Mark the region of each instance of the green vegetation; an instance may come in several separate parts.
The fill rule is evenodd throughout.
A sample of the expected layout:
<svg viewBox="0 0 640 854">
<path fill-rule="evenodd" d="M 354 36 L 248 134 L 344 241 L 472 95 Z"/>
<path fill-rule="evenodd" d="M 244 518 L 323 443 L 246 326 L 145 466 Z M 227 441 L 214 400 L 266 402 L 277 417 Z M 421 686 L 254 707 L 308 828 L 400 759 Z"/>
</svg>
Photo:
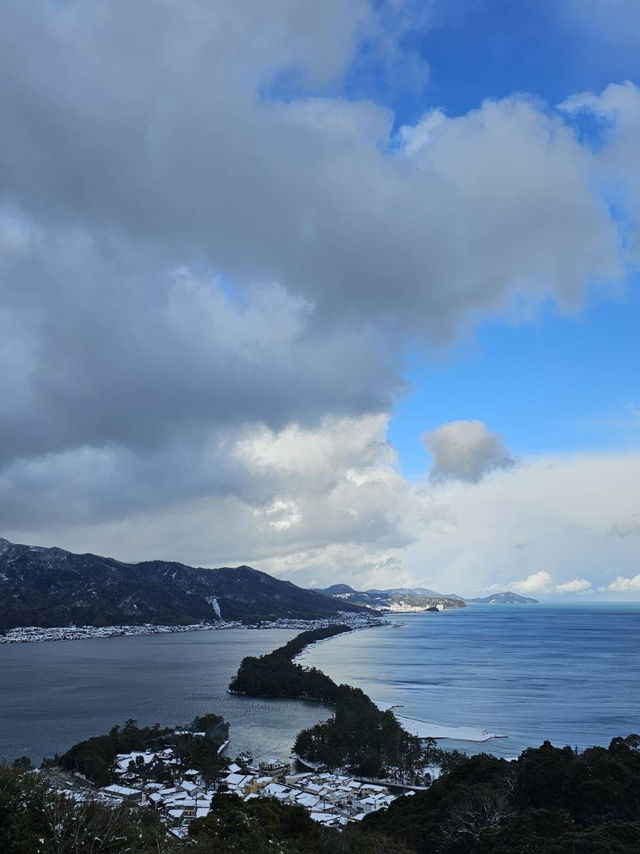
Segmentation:
<svg viewBox="0 0 640 854">
<path fill-rule="evenodd" d="M 342 831 L 320 827 L 303 807 L 284 805 L 272 798 L 259 798 L 246 803 L 235 795 L 219 794 L 214 797 L 209 815 L 193 822 L 190 828 L 190 841 L 195 847 L 188 849 L 196 854 L 276 854 L 361 854 L 365 851 L 369 854 L 413 854 L 403 843 L 393 841 L 374 831 L 364 831 L 359 827 L 351 826 Z"/>
<path fill-rule="evenodd" d="M 318 700 L 330 704 L 336 703 L 337 687 L 332 680 L 316 668 L 304 668 L 300 665 L 293 663 L 293 659 L 312 643 L 350 631 L 350 627 L 345 625 L 336 625 L 302 632 L 286 644 L 272 652 L 259 657 L 245 657 L 242 661 L 238 672 L 229 685 L 231 691 L 252 696 L 261 696 L 279 698 L 294 698 Z"/>
<path fill-rule="evenodd" d="M 216 569 L 196 568 L 173 562 L 149 561 L 133 564 L 90 554 L 77 555 L 60 549 L 33 548 L 4 540 L 0 556 L 0 630 L 24 626 L 59 627 L 63 626 L 172 625 L 216 622 L 220 619 L 253 623 L 284 618 L 301 619 L 318 619 L 337 616 L 340 611 L 362 611 L 358 607 L 296 586 L 246 566 Z"/>
<path fill-rule="evenodd" d="M 427 762 L 419 739 L 409 734 L 400 726 L 392 712 L 379 710 L 364 692 L 346 685 L 335 686 L 334 714 L 331 718 L 299 733 L 295 742 L 294 749 L 297 754 L 313 762 L 323 763 L 332 768 L 347 768 L 353 773 L 373 778 L 392 777 L 407 781 L 415 781 L 419 771 Z"/>
<path fill-rule="evenodd" d="M 254 696 L 283 697 L 318 700 L 334 708 L 334 715 L 328 720 L 298 734 L 294 747 L 298 755 L 313 762 L 323 763 L 332 768 L 345 768 L 354 773 L 375 778 L 386 777 L 415 782 L 433 757 L 422 749 L 420 740 L 404 731 L 391 711 L 381 712 L 365 693 L 348 685 L 337 685 L 318 669 L 302 667 L 291 660 L 309 644 L 350 630 L 346 625 L 303 632 L 285 645 L 266 655 L 245 658 L 230 685 L 230 690 Z"/>
<path fill-rule="evenodd" d="M 396 800 L 388 810 L 367 817 L 363 824 L 405 844 L 418 854 L 577 854 L 629 854 L 640 851 L 640 736 L 613 739 L 609 748 L 595 747 L 580 753 L 568 747 L 557 748 L 546 742 L 539 748 L 525 750 L 517 761 L 509 762 L 484 754 L 467 759 L 434 784 L 428 791 Z"/>
<path fill-rule="evenodd" d="M 215 795 L 208 815 L 191 823 L 186 844 L 170 837 L 154 810 L 125 805 L 107 806 L 88 799 L 79 803 L 53 790 L 42 774 L 33 773 L 24 757 L 10 765 L 0 764 L 0 851 L 4 854 L 177 854 L 185 849 L 196 854 L 359 854 L 365 850 L 368 854 L 636 854 L 640 849 L 640 735 L 613 739 L 608 748 L 596 747 L 580 752 L 567 747 L 557 748 L 546 742 L 539 748 L 524 751 L 517 761 L 509 762 L 487 754 L 457 760 L 451 770 L 425 791 L 395 800 L 391 806 L 341 830 L 320 827 L 302 807 L 282 804 L 271 798 L 261 798 L 246 802 L 224 791 Z M 215 715 L 193 721 L 205 727 L 219 725 Z M 117 734 L 138 729 L 129 723 Z"/>
<path fill-rule="evenodd" d="M 208 817 L 191 822 L 189 842 L 183 844 L 169 835 L 154 810 L 123 805 L 112 808 L 90 800 L 79 804 L 55 792 L 39 775 L 0 764 L 0 851 L 4 854 L 178 854 L 187 850 L 195 854 L 362 854 L 413 854 L 403 843 L 392 841 L 374 831 L 364 831 L 359 827 L 351 827 L 343 831 L 319 827 L 302 807 L 282 805 L 273 799 L 264 798 L 245 803 L 235 795 L 219 794 L 215 796 Z"/>
<path fill-rule="evenodd" d="M 0 763 L 0 851 L 5 854 L 97 854 L 176 854 L 184 848 L 170 839 L 155 812 L 126 806 L 108 807 L 91 800 L 78 803 L 57 793 L 39 775 Z"/>
<path fill-rule="evenodd" d="M 81 773 L 98 787 L 115 782 L 114 764 L 117 754 L 150 749 L 155 751 L 167 746 L 173 746 L 175 756 L 181 760 L 179 767 L 199 770 L 206 779 L 214 779 L 224 764 L 224 759 L 218 754 L 218 748 L 228 737 L 228 724 L 219 716 L 212 714 L 196 718 L 186 730 L 177 734 L 173 729 L 162 728 L 158 725 L 140 728 L 135 720 L 128 720 L 122 728 L 114 726 L 108 734 L 90 738 L 75 745 L 62 755 L 43 762 L 43 766 L 58 765 L 67 770 Z M 149 779 L 155 779 L 154 774 L 160 774 L 159 779 L 165 779 L 166 774 L 151 767 L 148 771 Z M 204 731 L 204 736 L 193 735 Z"/>
</svg>

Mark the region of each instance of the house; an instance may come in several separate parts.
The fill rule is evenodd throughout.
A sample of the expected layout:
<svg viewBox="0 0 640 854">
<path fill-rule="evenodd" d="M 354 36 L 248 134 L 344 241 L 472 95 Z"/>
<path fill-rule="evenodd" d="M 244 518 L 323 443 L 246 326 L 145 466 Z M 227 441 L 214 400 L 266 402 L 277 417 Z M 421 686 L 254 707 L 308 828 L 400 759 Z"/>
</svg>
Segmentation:
<svg viewBox="0 0 640 854">
<path fill-rule="evenodd" d="M 338 822 L 338 816 L 332 813 L 320 810 L 311 811 L 310 815 L 311 819 L 325 826 L 335 826 Z"/>
<path fill-rule="evenodd" d="M 114 796 L 128 802 L 141 802 L 146 797 L 142 791 L 140 790 L 114 784 L 106 787 L 101 790 L 109 795 Z"/>
<path fill-rule="evenodd" d="M 289 771 L 290 767 L 288 763 L 279 762 L 274 759 L 269 759 L 259 764 L 259 769 L 260 775 L 264 776 L 269 775 L 274 780 L 283 779 Z"/>
<path fill-rule="evenodd" d="M 257 793 L 258 789 L 255 777 L 251 775 L 235 774 L 229 774 L 222 781 L 228 786 L 229 790 L 241 794 Z"/>
<path fill-rule="evenodd" d="M 273 797 L 283 802 L 291 799 L 292 795 L 292 790 L 289 788 L 278 783 L 271 782 L 261 790 L 261 794 L 264 796 Z"/>
<path fill-rule="evenodd" d="M 310 810 L 320 804 L 320 799 L 316 796 L 310 793 L 302 793 L 297 795 L 295 799 L 296 803 Z"/>
</svg>

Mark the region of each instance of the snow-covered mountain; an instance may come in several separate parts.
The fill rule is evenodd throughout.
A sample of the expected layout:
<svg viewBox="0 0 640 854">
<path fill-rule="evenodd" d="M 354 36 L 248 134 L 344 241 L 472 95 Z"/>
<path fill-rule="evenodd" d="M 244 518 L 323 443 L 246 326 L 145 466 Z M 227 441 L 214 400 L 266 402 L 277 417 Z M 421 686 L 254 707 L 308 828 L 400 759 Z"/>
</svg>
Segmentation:
<svg viewBox="0 0 640 854">
<path fill-rule="evenodd" d="M 334 616 L 340 611 L 359 611 L 359 607 L 349 602 L 331 600 L 317 592 L 309 591 L 246 566 L 216 569 L 195 568 L 174 562 L 152 561 L 131 564 L 91 554 L 78 555 L 61 549 L 15 544 L 0 538 L 0 630 L 23 626 L 42 626 L 140 624 L 188 624 L 201 621 L 234 620 L 254 621 L 263 619 L 296 618 L 310 619 Z"/>
</svg>

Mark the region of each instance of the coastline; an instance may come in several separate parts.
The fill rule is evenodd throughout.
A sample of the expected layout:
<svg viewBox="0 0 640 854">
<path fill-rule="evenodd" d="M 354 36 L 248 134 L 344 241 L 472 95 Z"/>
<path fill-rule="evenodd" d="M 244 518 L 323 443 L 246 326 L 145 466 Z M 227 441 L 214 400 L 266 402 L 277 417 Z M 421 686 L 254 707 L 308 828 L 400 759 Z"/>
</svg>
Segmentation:
<svg viewBox="0 0 640 854">
<path fill-rule="evenodd" d="M 422 739 L 449 740 L 473 742 L 483 742 L 497 738 L 508 738 L 508 736 L 487 730 L 482 730 L 476 727 L 442 725 L 402 715 L 396 714 L 395 709 L 402 708 L 402 704 L 390 704 L 372 698 L 377 707 L 383 711 L 393 711 L 396 718 L 408 732 Z"/>
<path fill-rule="evenodd" d="M 46 627 L 29 626 L 12 628 L 0 635 L 0 644 L 37 643 L 64 640 L 84 640 L 98 638 L 127 637 L 143 635 L 170 634 L 203 631 L 217 631 L 233 629 L 277 629 L 288 630 L 295 629 L 304 630 L 339 624 L 347 624 L 355 629 L 384 624 L 383 620 L 368 616 L 355 615 L 351 612 L 339 612 L 335 617 L 311 619 L 298 618 L 257 621 L 248 625 L 239 621 L 227 621 L 221 620 L 214 623 L 201 623 L 182 625 L 168 625 L 146 624 L 138 625 L 86 626 Z"/>
</svg>

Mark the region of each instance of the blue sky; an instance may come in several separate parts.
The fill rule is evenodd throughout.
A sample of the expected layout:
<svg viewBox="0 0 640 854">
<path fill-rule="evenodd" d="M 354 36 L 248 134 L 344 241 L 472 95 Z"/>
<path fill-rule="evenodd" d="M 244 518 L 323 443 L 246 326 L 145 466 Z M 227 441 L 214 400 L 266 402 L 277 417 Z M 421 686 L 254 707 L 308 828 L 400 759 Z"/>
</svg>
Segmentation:
<svg viewBox="0 0 640 854">
<path fill-rule="evenodd" d="M 633 413 L 640 403 L 640 300 L 637 277 L 631 274 L 622 288 L 591 290 L 581 306 L 563 313 L 550 301 L 531 320 L 483 322 L 443 352 L 429 353 L 411 347 L 406 357 L 410 394 L 396 406 L 388 436 L 399 451 L 403 473 L 410 477 L 423 476 L 429 462 L 419 434 L 449 420 L 478 418 L 502 434 L 515 455 L 637 447 L 640 442 L 640 425 Z M 419 94 L 381 90 L 382 97 L 391 97 L 398 125 L 416 120 L 425 110 L 440 106 L 452 117 L 478 107 L 485 98 L 499 98 L 526 92 L 554 106 L 575 92 L 600 91 L 613 81 L 638 80 L 639 56 L 635 46 L 578 22 L 558 2 L 491 0 L 434 5 L 433 26 L 413 38 L 412 45 L 429 64 L 429 83 Z"/>
<path fill-rule="evenodd" d="M 633 6 L 631 0 L 582 2 L 583 12 L 578 8 L 582 0 L 434 0 L 430 3 L 412 1 L 410 5 L 415 15 L 424 17 L 423 27 L 410 28 L 403 43 L 416 52 L 429 65 L 429 81 L 426 88 L 411 92 L 411 84 L 401 85 L 401 77 L 394 77 L 391 85 L 384 86 L 383 75 L 362 74 L 357 61 L 347 82 L 347 90 L 354 98 L 366 94 L 391 106 L 399 124 L 415 121 L 427 109 L 438 106 L 453 114 L 459 114 L 478 106 L 485 98 L 501 98 L 517 93 L 530 93 L 554 106 L 575 92 L 586 90 L 601 91 L 611 82 L 637 78 L 639 67 L 637 46 L 630 32 L 627 38 L 620 38 L 620 31 L 633 29 L 634 22 L 629 13 Z M 589 12 L 595 5 L 604 16 L 604 23 Z"/>
<path fill-rule="evenodd" d="M 430 463 L 419 436 L 447 421 L 479 419 L 502 434 L 514 455 L 637 448 L 640 441 L 640 423 L 637 412 L 640 395 L 640 296 L 633 280 L 620 296 L 592 298 L 590 304 L 570 315 L 562 314 L 549 303 L 536 319 L 512 324 L 499 321 L 486 322 L 444 352 L 430 354 L 414 350 L 407 354 L 407 379 L 411 387 L 405 399 L 397 405 L 390 426 L 389 438 L 398 450 L 405 476 L 421 477 Z"/>
</svg>

